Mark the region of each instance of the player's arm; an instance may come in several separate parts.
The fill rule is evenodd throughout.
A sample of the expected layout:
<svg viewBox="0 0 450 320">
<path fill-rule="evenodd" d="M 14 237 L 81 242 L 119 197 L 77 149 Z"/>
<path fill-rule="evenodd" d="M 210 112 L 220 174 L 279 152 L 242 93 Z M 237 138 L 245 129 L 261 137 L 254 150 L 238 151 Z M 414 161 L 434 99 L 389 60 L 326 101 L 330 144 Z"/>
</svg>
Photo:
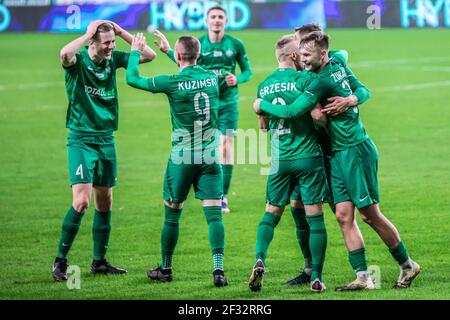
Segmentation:
<svg viewBox="0 0 450 320">
<path fill-rule="evenodd" d="M 330 59 L 332 57 L 342 62 L 342 64 L 346 66 L 348 63 L 348 52 L 345 50 L 331 50 L 330 52 L 329 50 L 329 55 Z"/>
<path fill-rule="evenodd" d="M 340 97 L 336 96 L 334 97 L 328 98 L 328 104 L 321 111 L 325 113 L 334 116 L 346 111 L 349 107 L 361 105 L 369 99 L 370 95 L 370 91 L 360 80 L 356 78 L 351 69 L 345 66 L 345 70 L 347 74 L 348 78 L 347 79 L 351 89 L 352 89 L 353 93 L 352 95 L 345 97 Z"/>
<path fill-rule="evenodd" d="M 72 41 L 62 48 L 60 52 L 60 60 L 63 66 L 67 68 L 77 63 L 76 53 L 82 48 L 84 44 L 94 36 L 97 30 L 98 26 L 107 21 L 103 20 L 96 20 L 91 23 L 88 27 L 85 34 L 78 38 Z"/>
<path fill-rule="evenodd" d="M 250 80 L 252 76 L 252 72 L 247 53 L 245 48 L 242 42 L 238 41 L 237 47 L 239 48 L 239 51 L 237 56 L 236 59 L 241 71 L 241 72 L 237 78 L 237 84 L 241 84 L 246 82 Z"/>
<path fill-rule="evenodd" d="M 281 119 L 291 119 L 296 118 L 312 110 L 320 100 L 323 94 L 324 95 L 326 91 L 325 82 L 320 78 L 316 78 L 308 85 L 304 91 L 292 104 L 286 105 L 281 108 L 278 106 L 269 102 L 260 99 L 256 99 L 253 106 L 254 111 L 258 114 L 262 114 L 263 112 Z"/>
<path fill-rule="evenodd" d="M 121 27 L 117 24 L 111 21 L 108 21 L 113 25 L 114 29 L 115 35 L 121 38 L 129 44 L 131 45 L 133 40 L 133 36 L 127 31 Z M 139 63 L 144 63 L 152 61 L 156 56 L 156 54 L 153 49 L 152 49 L 147 45 L 145 45 L 142 51 L 141 57 L 140 58 Z"/>
<path fill-rule="evenodd" d="M 326 115 L 322 112 L 322 108 L 321 104 L 318 103 L 311 111 L 310 114 L 313 120 L 320 126 L 324 128 L 327 128 L 328 123 L 328 119 Z"/>
<path fill-rule="evenodd" d="M 172 61 L 176 63 L 175 54 L 174 56 L 174 51 L 171 47 L 169 42 L 163 33 L 162 33 L 158 30 L 154 30 L 153 34 L 159 39 L 159 43 L 156 39 L 153 43 L 159 48 L 161 52 L 165 53 Z"/>
<path fill-rule="evenodd" d="M 131 46 L 131 51 L 129 59 L 127 68 L 126 77 L 127 84 L 135 88 L 141 89 L 155 93 L 160 92 L 166 92 L 168 88 L 167 76 L 151 77 L 152 78 L 142 77 L 139 74 L 139 62 L 143 51 L 145 46 L 145 38 L 142 33 L 138 33 L 133 39 Z"/>
<path fill-rule="evenodd" d="M 357 105 L 360 105 L 367 101 L 370 97 L 370 92 L 368 88 L 357 78 L 349 67 L 346 67 L 345 69 L 348 76 L 348 80 L 351 88 L 353 91 L 353 95 L 356 96 L 357 100 Z"/>
<path fill-rule="evenodd" d="M 258 126 L 261 130 L 265 132 L 266 131 L 269 129 L 269 117 L 265 114 L 258 114 Z M 257 94 L 257 98 L 262 98 L 260 93 L 261 91 L 261 84 L 258 88 Z"/>
</svg>

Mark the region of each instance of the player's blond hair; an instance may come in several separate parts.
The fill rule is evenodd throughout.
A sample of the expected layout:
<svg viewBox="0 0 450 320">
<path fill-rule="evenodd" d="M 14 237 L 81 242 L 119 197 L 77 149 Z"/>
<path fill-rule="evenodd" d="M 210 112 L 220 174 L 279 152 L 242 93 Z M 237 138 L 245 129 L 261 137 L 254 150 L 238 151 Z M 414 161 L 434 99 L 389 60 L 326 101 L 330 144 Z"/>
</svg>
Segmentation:
<svg viewBox="0 0 450 320">
<path fill-rule="evenodd" d="M 325 33 L 321 31 L 315 31 L 306 35 L 301 39 L 300 43 L 300 47 L 305 47 L 303 46 L 310 44 L 311 42 L 313 46 L 316 47 L 320 48 L 322 50 L 328 50 L 329 48 L 329 42 L 330 38 L 329 38 L 328 34 Z"/>
<path fill-rule="evenodd" d="M 279 62 L 285 61 L 290 55 L 298 49 L 298 43 L 296 38 L 295 35 L 289 34 L 290 35 L 285 35 L 278 40 L 275 47 L 275 51 L 276 57 Z"/>
<path fill-rule="evenodd" d="M 322 30 L 318 24 L 313 23 L 309 23 L 295 28 L 294 33 L 295 31 L 295 35 L 299 41 L 306 35 L 312 32 L 318 31 L 322 31 Z"/>
</svg>

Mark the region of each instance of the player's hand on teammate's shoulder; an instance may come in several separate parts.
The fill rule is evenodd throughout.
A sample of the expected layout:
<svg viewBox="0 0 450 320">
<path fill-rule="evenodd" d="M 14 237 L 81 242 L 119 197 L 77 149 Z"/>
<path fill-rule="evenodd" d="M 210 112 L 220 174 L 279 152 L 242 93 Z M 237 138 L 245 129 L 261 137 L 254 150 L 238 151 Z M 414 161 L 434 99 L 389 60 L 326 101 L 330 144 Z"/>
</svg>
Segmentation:
<svg viewBox="0 0 450 320">
<path fill-rule="evenodd" d="M 237 77 L 233 74 L 231 72 L 227 72 L 225 78 L 227 85 L 231 87 L 232 86 L 236 86 L 237 84 Z"/>
<path fill-rule="evenodd" d="M 143 33 L 138 32 L 133 38 L 132 45 L 131 43 L 131 48 L 132 52 L 134 50 L 140 51 L 141 53 L 144 51 L 146 44 L 146 39 L 143 34 Z"/>
<path fill-rule="evenodd" d="M 261 115 L 262 113 L 261 109 L 260 108 L 260 103 L 262 100 L 261 98 L 257 98 L 257 100 L 256 98 L 253 104 L 253 109 L 256 114 Z"/>
<path fill-rule="evenodd" d="M 170 44 L 164 34 L 160 32 L 161 31 L 155 29 L 153 32 L 154 35 L 159 38 L 160 42 L 159 43 L 156 39 L 154 42 L 155 45 L 164 53 L 166 53 L 171 50 Z"/>
</svg>

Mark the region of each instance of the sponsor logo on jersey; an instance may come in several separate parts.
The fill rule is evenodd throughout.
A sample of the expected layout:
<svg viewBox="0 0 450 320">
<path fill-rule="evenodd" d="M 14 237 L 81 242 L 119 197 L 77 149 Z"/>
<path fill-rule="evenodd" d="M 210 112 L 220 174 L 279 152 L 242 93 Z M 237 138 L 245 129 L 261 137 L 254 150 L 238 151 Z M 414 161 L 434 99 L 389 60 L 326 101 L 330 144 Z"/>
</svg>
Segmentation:
<svg viewBox="0 0 450 320">
<path fill-rule="evenodd" d="M 90 87 L 92 86 L 85 85 L 85 91 L 88 95 L 93 96 L 109 99 L 115 98 L 115 90 L 114 88 L 108 91 L 106 91 L 102 88 Z"/>
<path fill-rule="evenodd" d="M 221 57 L 223 55 L 222 51 L 214 51 L 214 57 Z"/>
</svg>

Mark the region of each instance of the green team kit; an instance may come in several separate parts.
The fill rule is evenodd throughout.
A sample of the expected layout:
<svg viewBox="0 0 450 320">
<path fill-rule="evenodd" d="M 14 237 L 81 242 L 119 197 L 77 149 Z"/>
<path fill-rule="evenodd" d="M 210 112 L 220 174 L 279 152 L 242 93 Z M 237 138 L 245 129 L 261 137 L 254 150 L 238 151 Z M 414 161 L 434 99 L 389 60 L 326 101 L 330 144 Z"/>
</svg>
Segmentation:
<svg viewBox="0 0 450 320">
<path fill-rule="evenodd" d="M 272 158 L 271 173 L 268 178 L 267 187 L 267 202 L 276 206 L 284 206 L 289 203 L 289 197 L 295 187 L 299 188 L 301 197 L 304 203 L 308 205 L 322 203 L 328 194 L 321 149 L 316 136 L 313 120 L 308 113 L 294 119 L 281 119 L 274 117 L 269 117 L 269 127 L 271 134 L 271 154 Z M 277 70 L 261 83 L 258 89 L 258 97 L 275 104 L 280 108 L 295 101 L 297 97 L 301 95 L 313 76 L 309 73 L 300 73 L 293 69 L 287 68 L 282 68 Z"/>
<path fill-rule="evenodd" d="M 224 35 L 223 39 L 219 42 L 211 42 L 207 34 L 199 38 L 201 45 L 201 54 L 197 62 L 198 65 L 206 69 L 214 72 L 218 76 L 219 92 L 219 101 L 218 126 L 222 135 L 234 135 L 238 124 L 238 86 L 228 86 L 226 82 L 225 77 L 228 72 L 236 74 L 236 65 L 238 64 L 241 70 L 241 74 L 237 78 L 238 84 L 244 83 L 250 79 L 251 75 L 251 69 L 244 45 L 240 40 L 229 35 Z M 173 50 L 167 52 L 171 59 L 175 61 Z"/>
<path fill-rule="evenodd" d="M 172 150 L 166 170 L 164 182 L 164 200 L 174 203 L 183 203 L 193 185 L 196 198 L 202 200 L 220 200 L 222 196 L 222 171 L 218 160 L 217 149 L 219 144 L 218 119 L 219 95 L 218 79 L 216 74 L 197 65 L 190 65 L 185 67 L 176 75 L 164 75 L 148 78 L 140 77 L 138 71 L 139 51 L 132 51 L 127 71 L 127 83 L 134 87 L 154 93 L 162 92 L 168 95 L 173 129 L 172 138 Z M 178 238 L 179 231 L 179 221 L 182 209 L 169 207 L 165 205 L 165 220 L 161 236 L 162 265 L 158 268 L 148 270 L 147 275 L 152 280 L 166 281 L 169 276 L 171 280 L 172 258 Z M 204 206 L 203 210 L 208 224 L 208 235 L 213 258 L 215 286 L 223 286 L 228 284 L 223 276 L 224 228 L 220 206 Z"/>
<path fill-rule="evenodd" d="M 177 203 L 181 203 L 186 199 L 191 185 L 194 186 L 196 197 L 202 200 L 209 199 L 221 199 L 222 194 L 221 179 L 221 168 L 218 162 L 217 148 L 219 143 L 217 128 L 218 120 L 218 100 L 219 96 L 217 76 L 212 72 L 204 69 L 197 65 L 187 66 L 177 75 L 164 75 L 136 80 L 136 75 L 132 73 L 135 67 L 134 61 L 136 60 L 137 52 L 132 52 L 130 67 L 127 74 L 133 83 L 133 86 L 154 93 L 165 93 L 169 99 L 172 124 L 173 128 L 172 139 L 172 147 L 164 182 L 164 199 Z"/>
<path fill-rule="evenodd" d="M 118 98 L 116 84 L 116 68 L 127 68 L 129 53 L 118 51 L 113 51 L 111 60 L 103 60 L 100 64 L 94 63 L 90 58 L 86 47 L 76 54 L 76 63 L 69 67 L 65 67 L 65 75 L 66 91 L 69 102 L 66 120 L 66 125 L 70 130 L 68 136 L 68 155 L 70 182 L 71 185 L 82 183 L 92 183 L 96 186 L 111 187 L 115 185 L 117 177 L 117 164 L 113 131 L 118 129 Z"/>
<path fill-rule="evenodd" d="M 331 180 L 334 202 L 352 201 L 356 207 L 361 208 L 379 202 L 377 179 L 377 167 L 378 153 L 375 146 L 368 136 L 360 119 L 358 106 L 348 108 L 344 113 L 328 118 L 328 130 L 330 138 L 332 151 L 331 170 Z M 278 117 L 288 119 L 297 117 L 312 109 L 318 103 L 327 104 L 326 98 L 334 96 L 341 96 L 345 97 L 354 94 L 358 99 L 359 105 L 367 100 L 369 95 L 368 89 L 357 79 L 343 60 L 338 57 L 332 57 L 326 66 L 318 73 L 316 78 L 310 83 L 303 94 L 293 103 L 282 108 L 278 108 L 264 101 L 260 105 L 262 111 Z"/>
</svg>

